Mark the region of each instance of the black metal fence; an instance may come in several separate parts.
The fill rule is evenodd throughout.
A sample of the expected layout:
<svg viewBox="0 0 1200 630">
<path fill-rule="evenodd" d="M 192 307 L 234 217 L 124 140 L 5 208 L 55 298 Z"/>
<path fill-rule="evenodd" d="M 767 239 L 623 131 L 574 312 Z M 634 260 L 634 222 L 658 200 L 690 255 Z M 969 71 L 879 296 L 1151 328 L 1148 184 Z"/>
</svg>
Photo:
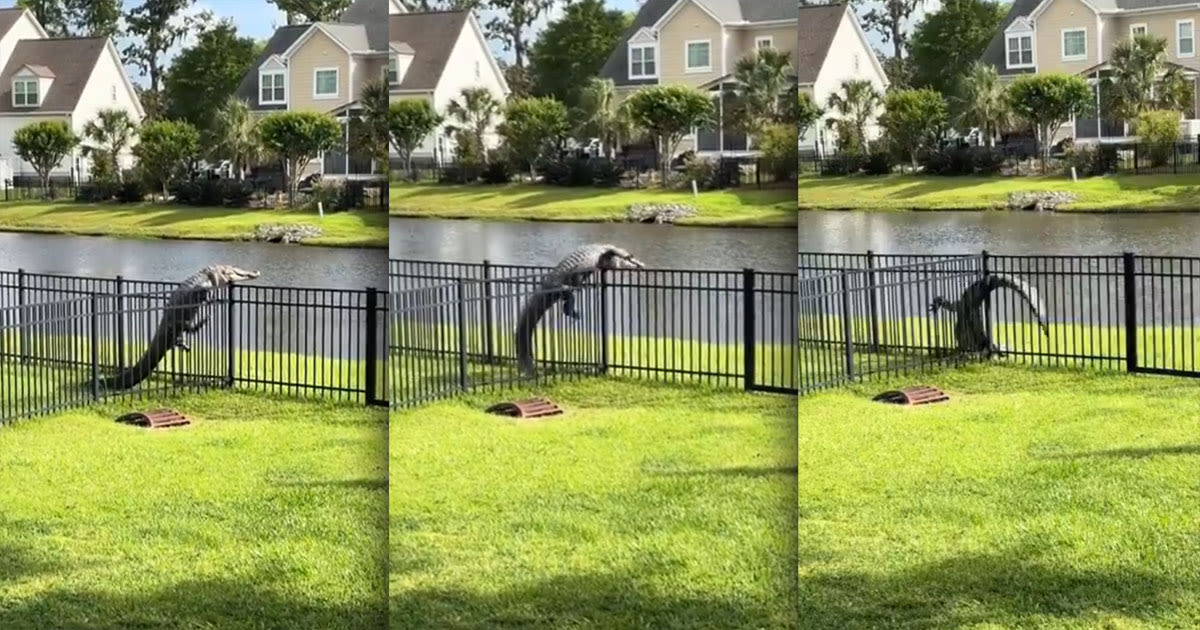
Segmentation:
<svg viewBox="0 0 1200 630">
<path fill-rule="evenodd" d="M 374 289 L 356 290 L 315 289 L 241 285 L 216 290 L 196 318 L 206 323 L 197 333 L 184 335 L 185 346 L 170 349 L 150 378 L 128 391 L 104 386 L 103 380 L 135 364 L 147 350 L 156 329 L 167 313 L 172 283 L 0 271 L 0 422 L 121 397 L 153 398 L 180 391 L 222 387 L 386 405 L 386 295 Z"/>
<path fill-rule="evenodd" d="M 533 347 L 537 363 L 536 380 L 601 374 L 706 383 L 754 391 L 796 393 L 796 278 L 794 274 L 746 271 L 646 270 L 603 271 L 577 292 L 576 306 L 580 319 L 568 318 L 556 304 L 546 315 L 535 333 Z M 390 396 L 394 406 L 407 406 L 464 391 L 500 388 L 530 381 L 519 372 L 514 344 L 520 309 L 538 292 L 538 281 L 550 268 L 512 265 L 391 260 L 389 273 L 391 309 Z"/>
<path fill-rule="evenodd" d="M 1197 347 L 1200 343 L 1200 258 L 1123 255 L 1107 256 L 1013 256 L 988 254 L 956 256 L 920 255 L 883 255 L 870 252 L 862 254 L 800 253 L 799 260 L 801 392 L 880 375 L 900 373 L 927 364 L 966 361 L 984 357 L 1033 364 L 1116 370 L 1138 373 L 1200 377 Z M 1014 290 L 1002 288 L 991 293 L 979 312 L 994 349 L 987 352 L 964 352 L 956 340 L 957 315 L 945 309 L 930 309 L 935 297 L 958 301 L 970 283 L 1000 274 L 1026 282 L 1041 312 L 1044 329 L 1030 307 Z"/>
</svg>

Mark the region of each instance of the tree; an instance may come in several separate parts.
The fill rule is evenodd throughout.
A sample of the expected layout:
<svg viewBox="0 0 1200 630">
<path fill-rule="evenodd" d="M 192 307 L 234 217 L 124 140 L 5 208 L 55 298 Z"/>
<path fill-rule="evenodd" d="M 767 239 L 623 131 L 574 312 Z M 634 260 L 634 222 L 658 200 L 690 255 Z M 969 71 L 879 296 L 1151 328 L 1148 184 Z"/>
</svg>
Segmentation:
<svg viewBox="0 0 1200 630">
<path fill-rule="evenodd" d="M 427 100 L 421 99 L 409 99 L 391 103 L 389 107 L 389 136 L 391 141 L 405 167 L 406 172 L 412 172 L 412 154 L 437 127 L 442 120 Z"/>
<path fill-rule="evenodd" d="M 1105 112 L 1120 120 L 1137 121 L 1143 112 L 1154 109 L 1183 111 L 1191 109 L 1191 93 L 1179 67 L 1173 64 L 1168 65 L 1167 40 L 1161 37 L 1146 35 L 1139 35 L 1129 39 L 1124 39 L 1116 44 L 1110 57 L 1111 75 L 1103 82 L 1102 91 Z"/>
<path fill-rule="evenodd" d="M 529 45 L 530 29 L 557 4 L 559 0 L 487 0 L 486 7 L 498 15 L 487 22 L 486 28 L 490 37 L 501 42 L 504 51 L 512 51 L 514 55 L 514 66 L 525 69 Z"/>
<path fill-rule="evenodd" d="M 1180 125 L 1181 115 L 1178 111 L 1164 110 L 1147 110 L 1140 113 L 1136 123 L 1136 127 L 1140 142 L 1144 143 L 1147 147 L 1152 167 L 1165 166 L 1172 158 L 1181 135 Z"/>
<path fill-rule="evenodd" d="M 351 4 L 351 0 L 270 0 L 271 3 L 277 6 L 279 10 L 285 12 L 290 17 L 297 14 L 310 23 L 335 21 Z"/>
<path fill-rule="evenodd" d="M 631 126 L 625 111 L 618 105 L 614 81 L 593 76 L 580 93 L 579 104 L 575 111 L 575 134 L 577 139 L 584 140 L 594 137 L 599 138 L 606 156 L 611 159 L 622 138 L 631 136 Z"/>
<path fill-rule="evenodd" d="M 88 141 L 84 146 L 85 155 L 94 155 L 97 160 L 102 159 L 107 161 L 111 173 L 120 181 L 124 181 L 120 166 L 120 155 L 129 147 L 137 133 L 137 123 L 131 118 L 126 110 L 118 109 L 104 109 L 99 111 L 94 119 L 86 123 L 83 130 L 84 138 Z"/>
<path fill-rule="evenodd" d="M 133 150 L 140 167 L 145 174 L 148 180 L 160 185 L 165 200 L 169 195 L 168 188 L 172 181 L 185 175 L 198 156 L 199 150 L 199 132 L 190 123 L 175 121 L 155 121 L 142 126 L 139 136 L 139 141 Z"/>
<path fill-rule="evenodd" d="M 1092 99 L 1091 91 L 1085 80 L 1078 76 L 1059 73 L 1045 73 L 1032 75 L 1022 75 L 1011 84 L 1008 90 L 1010 106 L 1015 116 L 1028 123 L 1037 131 L 1041 145 L 1042 168 L 1044 172 L 1052 147 L 1054 133 L 1074 114 L 1083 114 L 1090 110 Z"/>
<path fill-rule="evenodd" d="M 13 136 L 13 145 L 17 155 L 32 166 L 39 177 L 44 191 L 48 192 L 51 171 L 67 157 L 78 144 L 79 140 L 64 121 L 43 121 L 29 124 L 16 130 Z"/>
<path fill-rule="evenodd" d="M 24 8 L 30 10 L 49 35 L 53 37 L 63 37 L 69 35 L 69 20 L 68 11 L 64 0 L 17 0 L 16 8 Z"/>
<path fill-rule="evenodd" d="M 560 145 L 569 132 L 569 124 L 567 108 L 561 102 L 547 97 L 533 97 L 511 101 L 506 108 L 504 115 L 505 120 L 499 125 L 498 130 L 512 159 L 528 166 L 531 176 L 535 175 L 537 163 Z"/>
<path fill-rule="evenodd" d="M 118 33 L 121 14 L 120 0 L 17 0 L 16 7 L 29 9 L 52 37 L 78 36 L 89 37 L 112 37 Z"/>
<path fill-rule="evenodd" d="M 703 127 L 711 120 L 713 113 L 712 100 L 708 95 L 693 88 L 681 85 L 645 87 L 628 98 L 627 110 L 633 124 L 655 138 L 663 183 L 668 179 L 671 161 L 681 140 L 695 128 Z"/>
<path fill-rule="evenodd" d="M 382 78 L 369 81 L 362 87 L 359 98 L 360 112 L 352 137 L 354 146 L 359 147 L 367 154 L 386 172 L 389 156 L 389 86 L 387 80 Z"/>
<path fill-rule="evenodd" d="M 826 120 L 827 126 L 837 131 L 839 149 L 853 153 L 870 151 L 866 128 L 882 103 L 882 97 L 869 80 L 845 80 L 840 87 L 840 91 L 830 94 L 826 103 L 826 110 L 834 116 Z"/>
<path fill-rule="evenodd" d="M 567 7 L 562 17 L 547 26 L 533 45 L 529 54 L 534 95 L 551 96 L 571 107 L 576 106 L 581 93 L 591 79 L 597 75 L 614 48 L 618 47 L 622 35 L 631 23 L 631 17 L 623 11 L 608 9 L 602 0 L 583 0 Z"/>
<path fill-rule="evenodd" d="M 229 159 L 238 179 L 242 180 L 246 171 L 262 156 L 261 141 L 258 135 L 257 122 L 252 115 L 248 103 L 231 94 L 222 104 L 213 121 L 214 125 L 207 130 L 207 141 L 209 145 L 209 157 L 217 159 Z"/>
<path fill-rule="evenodd" d="M 186 34 L 193 23 L 193 19 L 178 20 L 177 16 L 183 14 L 196 0 L 144 0 L 141 5 L 129 11 L 126 16 L 127 30 L 131 37 L 130 42 L 123 51 L 126 63 L 137 67 L 141 73 L 149 78 L 149 91 L 158 93 L 162 74 L 163 55 L 181 38 Z"/>
<path fill-rule="evenodd" d="M 242 79 L 252 66 L 260 51 L 259 44 L 252 38 L 239 37 L 236 26 L 227 19 L 200 33 L 193 45 L 181 51 L 165 74 L 164 91 L 167 118 L 187 121 L 199 129 L 206 130 L 212 126 L 216 112 L 235 91 Z"/>
<path fill-rule="evenodd" d="M 486 133 L 495 126 L 495 121 L 502 111 L 502 106 L 486 88 L 464 88 L 460 94 L 460 98 L 452 100 L 447 106 L 446 113 L 451 122 L 446 128 L 448 134 L 461 134 L 462 138 L 472 143 L 466 152 L 471 155 L 480 155 L 485 164 L 490 163 L 485 138 Z"/>
<path fill-rule="evenodd" d="M 754 137 L 770 124 L 783 122 L 788 109 L 784 99 L 793 81 L 793 72 L 789 55 L 773 48 L 765 48 L 746 56 L 736 62 L 733 74 L 734 80 L 738 86 L 734 118 L 741 129 Z"/>
<path fill-rule="evenodd" d="M 323 153 L 337 147 L 343 138 L 342 126 L 329 114 L 301 111 L 288 111 L 269 114 L 259 122 L 259 133 L 263 147 L 281 160 L 286 168 L 289 197 L 289 206 L 294 207 L 301 173 L 304 167 Z"/>
<path fill-rule="evenodd" d="M 914 73 L 914 82 L 917 87 L 928 87 L 947 95 L 957 93 L 960 82 L 967 74 L 975 62 L 982 57 L 984 50 L 1000 27 L 1008 11 L 1008 6 L 986 0 L 951 0 L 942 5 L 941 9 L 925 18 L 914 30 L 909 41 L 909 51 Z"/>
<path fill-rule="evenodd" d="M 908 155 L 915 169 L 919 153 L 936 142 L 943 132 L 948 119 L 948 113 L 945 100 L 941 94 L 931 89 L 918 89 L 896 90 L 888 93 L 885 100 L 885 112 L 880 119 L 881 125 L 886 131 L 890 140 Z"/>
<path fill-rule="evenodd" d="M 995 68 L 977 61 L 971 68 L 961 82 L 955 108 L 958 112 L 957 119 L 958 124 L 964 127 L 976 127 L 980 129 L 987 148 L 993 149 L 995 138 L 1012 124 L 1012 114 L 1006 90 Z"/>
<path fill-rule="evenodd" d="M 801 92 L 797 94 L 795 110 L 791 117 L 797 121 L 798 136 L 802 136 L 820 119 L 823 114 L 822 110 L 818 107 L 810 94 L 806 92 Z"/>
<path fill-rule="evenodd" d="M 862 16 L 863 25 L 869 30 L 873 31 L 880 35 L 883 41 L 893 44 L 893 57 L 899 60 L 904 58 L 907 47 L 907 35 L 908 22 L 913 12 L 923 4 L 923 0 L 882 0 L 878 2 L 872 2 L 872 8 Z"/>
</svg>

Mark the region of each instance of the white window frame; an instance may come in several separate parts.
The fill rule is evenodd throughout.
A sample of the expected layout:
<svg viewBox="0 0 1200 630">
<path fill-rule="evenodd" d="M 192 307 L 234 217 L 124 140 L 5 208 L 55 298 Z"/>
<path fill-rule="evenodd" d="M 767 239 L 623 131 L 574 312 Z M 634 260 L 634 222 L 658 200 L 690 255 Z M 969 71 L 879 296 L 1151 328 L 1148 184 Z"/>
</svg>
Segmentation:
<svg viewBox="0 0 1200 630">
<path fill-rule="evenodd" d="M 334 67 L 321 67 L 313 69 L 313 100 L 332 100 L 340 98 L 340 68 Z M 318 84 L 319 86 L 318 76 L 323 72 L 333 72 L 335 75 L 335 92 L 331 94 L 323 94 L 318 92 Z"/>
<path fill-rule="evenodd" d="M 1129 35 L 1131 39 L 1137 35 L 1137 30 L 1141 29 L 1141 34 L 1145 35 L 1149 35 L 1148 25 L 1145 23 L 1138 23 L 1136 24 L 1131 24 L 1129 28 Z"/>
<path fill-rule="evenodd" d="M 766 48 L 774 48 L 773 36 L 759 36 L 755 38 L 755 51 L 760 50 Z M 765 42 L 767 46 L 761 46 Z"/>
<path fill-rule="evenodd" d="M 384 70 L 384 76 L 389 85 L 398 85 L 399 81 L 399 55 L 394 54 L 389 55 L 388 64 Z M 393 74 L 396 77 L 393 79 Z"/>
<path fill-rule="evenodd" d="M 1068 62 L 1086 61 L 1088 58 L 1088 45 L 1087 28 L 1063 28 L 1060 33 L 1061 61 Z M 1066 49 L 1067 35 L 1073 33 L 1083 33 L 1083 53 L 1076 55 L 1068 55 Z"/>
<path fill-rule="evenodd" d="M 1033 32 L 1029 31 L 1018 31 L 1016 32 L 1005 33 L 1005 58 L 1006 68 L 1013 69 L 1032 68 L 1036 66 L 1035 38 Z M 1011 53 L 1015 50 L 1010 46 L 1013 39 L 1019 40 L 1028 38 L 1029 42 L 1030 62 L 1013 64 L 1011 62 Z M 1019 55 L 1021 49 L 1017 49 Z"/>
<path fill-rule="evenodd" d="M 13 107 L 38 107 L 41 103 L 41 89 L 40 80 L 36 77 L 17 77 L 13 79 Z M 17 103 L 17 84 L 33 84 L 34 88 L 33 95 L 35 98 L 34 102 Z M 26 91 L 22 94 L 28 96 L 29 92 Z"/>
<path fill-rule="evenodd" d="M 695 39 L 693 40 L 686 40 L 684 44 L 684 63 L 685 73 L 708 73 L 713 71 L 713 47 L 711 39 Z M 706 66 L 694 67 L 690 65 L 690 50 L 691 46 L 697 44 L 705 44 L 708 48 L 708 63 Z"/>
<path fill-rule="evenodd" d="M 659 75 L 659 67 L 661 62 L 658 45 L 653 43 L 630 43 L 628 47 L 628 74 L 630 79 L 657 79 Z M 633 52 L 636 49 L 652 49 L 654 56 L 654 72 L 651 74 L 635 74 L 633 69 L 634 65 Z M 642 67 L 645 68 L 645 58 L 643 53 Z"/>
<path fill-rule="evenodd" d="M 258 91 L 259 105 L 283 105 L 287 103 L 287 90 L 288 86 L 286 70 L 260 70 L 259 74 Z M 281 76 L 283 79 L 282 85 L 283 85 L 284 98 L 281 100 L 274 99 L 268 100 L 262 100 L 263 84 L 263 78 L 266 76 Z M 271 92 L 273 97 L 276 86 L 273 79 Z"/>
<path fill-rule="evenodd" d="M 1191 58 L 1196 56 L 1196 48 L 1195 23 L 1193 19 L 1176 20 L 1175 27 L 1176 53 L 1178 58 Z M 1180 36 L 1180 29 L 1184 24 L 1188 25 L 1191 36 L 1189 40 L 1191 43 L 1191 50 L 1188 54 L 1183 53 L 1181 45 L 1183 40 Z"/>
</svg>

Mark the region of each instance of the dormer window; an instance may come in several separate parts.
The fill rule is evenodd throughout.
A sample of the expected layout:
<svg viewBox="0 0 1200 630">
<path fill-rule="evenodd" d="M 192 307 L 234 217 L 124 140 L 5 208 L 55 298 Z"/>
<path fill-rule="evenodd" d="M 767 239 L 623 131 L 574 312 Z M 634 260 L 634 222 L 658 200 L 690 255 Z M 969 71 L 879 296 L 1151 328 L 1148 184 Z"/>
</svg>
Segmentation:
<svg viewBox="0 0 1200 630">
<path fill-rule="evenodd" d="M 399 83 L 399 67 L 398 69 L 399 61 L 397 55 L 390 55 L 388 62 L 388 66 L 386 71 L 386 75 L 389 85 L 395 85 Z"/>
<path fill-rule="evenodd" d="M 261 71 L 259 76 L 260 90 L 259 101 L 260 105 L 275 105 L 286 104 L 286 72 L 282 71 Z"/>
<path fill-rule="evenodd" d="M 39 85 L 39 80 L 36 78 L 19 78 L 14 80 L 13 85 L 13 103 L 14 107 L 35 107 L 40 104 Z"/>
<path fill-rule="evenodd" d="M 631 44 L 629 48 L 629 79 L 646 79 L 657 78 L 657 44 Z"/>
</svg>

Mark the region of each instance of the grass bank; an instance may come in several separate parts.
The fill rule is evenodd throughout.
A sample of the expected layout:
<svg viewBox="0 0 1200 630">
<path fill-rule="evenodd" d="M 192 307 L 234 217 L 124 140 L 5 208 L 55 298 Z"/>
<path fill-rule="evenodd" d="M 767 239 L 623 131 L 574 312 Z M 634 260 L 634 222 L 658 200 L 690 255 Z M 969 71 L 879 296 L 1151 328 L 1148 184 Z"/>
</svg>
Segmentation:
<svg viewBox="0 0 1200 630">
<path fill-rule="evenodd" d="M 796 474 L 794 397 L 719 392 L 695 386 L 666 386 L 616 380 L 588 380 L 524 392 L 471 396 L 392 415 L 390 436 L 391 620 L 394 627 L 476 630 L 510 628 L 529 630 L 644 628 L 662 629 L 782 630 L 795 628 L 794 509 L 792 502 Z M 486 405 L 532 393 L 549 396 L 567 410 L 563 416 L 525 423 L 482 413 Z"/>
<path fill-rule="evenodd" d="M 93 408 L 25 422 L 0 430 L 0 596 L 0 626 L 6 630 L 81 630 L 94 628 L 276 630 L 384 627 L 386 610 L 381 587 L 386 559 L 386 413 L 361 407 L 306 403 L 257 395 L 214 393 Z M 193 426 L 150 432 L 113 423 L 117 414 L 168 404 L 192 418 Z"/>
<path fill-rule="evenodd" d="M 996 366 L 971 367 L 806 397 L 799 402 L 799 547 L 799 618 L 811 629 L 866 630 L 954 628 L 1068 630 L 1103 628 L 1130 630 L 1191 627 L 1200 615 L 1200 542 L 1195 535 L 1200 509 L 1195 477 L 1200 419 L 1195 407 L 1200 381 Z M 949 391 L 950 403 L 902 409 L 871 402 L 870 396 L 890 386 L 930 383 Z"/>
<path fill-rule="evenodd" d="M 414 185 L 393 183 L 390 188 L 389 211 L 393 216 L 464 219 L 605 222 L 621 221 L 631 203 L 675 203 L 692 205 L 699 209 L 697 216 L 679 221 L 679 225 L 757 227 L 788 227 L 796 225 L 794 192 L 788 187 L 763 190 L 750 189 L 701 192 L 697 199 L 688 192 L 653 190 L 623 190 L 592 188 L 576 188 L 523 184 L 502 186 L 418 184 Z"/>
<path fill-rule="evenodd" d="M 1075 182 L 1063 177 L 946 177 L 899 175 L 892 176 L 802 177 L 798 184 L 798 207 L 802 210 L 981 210 L 1003 209 L 1009 193 L 1028 191 L 1069 191 L 1079 195 L 1079 200 L 1060 210 L 1074 212 L 1200 211 L 1200 174 L 1175 175 L 1120 175 L 1083 179 Z"/>
<path fill-rule="evenodd" d="M 386 247 L 388 242 L 387 217 L 382 211 L 360 211 L 327 214 L 324 220 L 313 211 L 257 210 L 222 208 L 201 208 L 156 204 L 83 204 L 72 202 L 20 202 L 0 203 L 0 231 L 19 231 L 133 238 L 155 238 L 235 241 L 243 239 L 261 223 L 313 224 L 323 230 L 322 236 L 304 241 L 304 245 L 360 247 Z"/>
</svg>

